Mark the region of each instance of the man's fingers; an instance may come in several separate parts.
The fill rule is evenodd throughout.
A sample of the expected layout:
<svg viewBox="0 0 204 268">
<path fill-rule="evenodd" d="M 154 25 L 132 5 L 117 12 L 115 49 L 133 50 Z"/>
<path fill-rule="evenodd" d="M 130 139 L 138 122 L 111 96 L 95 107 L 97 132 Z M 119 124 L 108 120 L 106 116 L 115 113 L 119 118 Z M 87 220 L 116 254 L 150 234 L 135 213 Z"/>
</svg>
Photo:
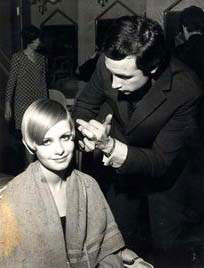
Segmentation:
<svg viewBox="0 0 204 268">
<path fill-rule="evenodd" d="M 84 136 L 85 136 L 91 140 L 95 140 L 96 139 L 96 135 L 91 131 L 90 130 L 85 128 L 81 126 L 79 126 L 78 129 L 82 134 Z"/>
<path fill-rule="evenodd" d="M 108 114 L 105 119 L 104 124 L 108 125 L 111 124 L 112 116 L 112 114 Z"/>
<path fill-rule="evenodd" d="M 94 150 L 95 148 L 95 142 L 91 141 L 86 138 L 84 138 L 82 142 L 81 140 L 77 141 L 79 142 L 80 149 L 83 151 L 89 152 Z"/>
<path fill-rule="evenodd" d="M 77 119 L 76 121 L 81 127 L 93 132 L 98 130 L 99 129 L 103 128 L 103 124 L 98 121 L 97 121 L 93 119 L 88 122 L 85 121 L 81 119 Z"/>
<path fill-rule="evenodd" d="M 81 140 L 77 141 L 79 142 L 80 149 L 83 150 L 85 149 L 85 145 L 84 144 Z"/>
<path fill-rule="evenodd" d="M 100 122 L 93 119 L 89 121 L 90 125 L 91 128 L 92 126 L 97 129 L 99 129 L 103 128 L 103 124 Z"/>
<path fill-rule="evenodd" d="M 87 122 L 81 119 L 77 119 L 76 122 L 79 124 L 78 129 L 83 135 L 92 140 L 95 140 L 96 138 L 97 133 L 98 135 L 98 126 L 102 127 L 102 124 L 101 124 L 95 120 L 90 120 L 94 123 L 92 124 L 91 122 Z"/>
<path fill-rule="evenodd" d="M 106 117 L 103 125 L 106 129 L 106 135 L 110 135 L 109 134 L 111 128 L 112 114 L 108 114 Z"/>
<path fill-rule="evenodd" d="M 88 153 L 88 151 L 92 151 L 95 150 L 95 142 L 91 141 L 85 137 L 83 140 L 83 141 L 85 145 L 85 149 Z"/>
<path fill-rule="evenodd" d="M 86 121 L 82 119 L 77 119 L 76 122 L 78 124 L 84 127 L 84 128 L 88 128 L 89 126 L 89 122 Z"/>
<path fill-rule="evenodd" d="M 78 125 L 78 129 L 82 134 L 83 136 L 94 142 L 97 141 L 106 141 L 110 131 L 111 126 L 112 114 L 108 114 L 105 119 L 104 123 L 101 123 L 95 120 L 91 120 L 88 122 L 87 122 L 82 119 L 77 119 L 76 121 L 79 126 Z"/>
</svg>

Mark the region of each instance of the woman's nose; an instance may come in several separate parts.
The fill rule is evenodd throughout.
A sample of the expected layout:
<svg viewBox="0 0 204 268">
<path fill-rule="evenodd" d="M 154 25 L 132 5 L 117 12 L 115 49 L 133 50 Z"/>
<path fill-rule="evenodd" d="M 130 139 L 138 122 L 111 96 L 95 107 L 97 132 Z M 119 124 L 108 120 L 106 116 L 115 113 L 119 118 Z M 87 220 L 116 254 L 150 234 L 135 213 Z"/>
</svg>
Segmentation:
<svg viewBox="0 0 204 268">
<path fill-rule="evenodd" d="M 112 80 L 112 88 L 116 89 L 121 87 L 121 79 L 113 75 Z"/>
<path fill-rule="evenodd" d="M 62 143 L 61 142 L 57 142 L 55 146 L 55 152 L 60 155 L 64 153 L 65 149 L 64 151 L 64 147 Z"/>
</svg>

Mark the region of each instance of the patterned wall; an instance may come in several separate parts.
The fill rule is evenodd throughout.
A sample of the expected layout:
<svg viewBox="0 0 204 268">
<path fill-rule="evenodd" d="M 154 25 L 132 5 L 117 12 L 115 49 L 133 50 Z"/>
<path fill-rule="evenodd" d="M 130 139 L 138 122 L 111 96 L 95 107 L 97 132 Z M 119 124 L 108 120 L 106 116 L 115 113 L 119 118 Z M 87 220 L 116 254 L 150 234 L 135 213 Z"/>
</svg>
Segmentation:
<svg viewBox="0 0 204 268">
<path fill-rule="evenodd" d="M 38 26 L 44 21 L 58 8 L 64 12 L 67 16 L 71 17 L 74 21 L 78 23 L 78 55 L 79 63 L 81 63 L 87 59 L 93 52 L 95 48 L 95 18 L 97 17 L 113 4 L 116 2 L 120 2 L 137 13 L 143 15 L 146 10 L 146 0 L 123 0 L 117 1 L 113 0 L 109 0 L 105 7 L 102 7 L 99 5 L 97 0 L 64 0 L 54 5 L 48 4 L 47 6 L 48 10 L 43 15 L 38 12 L 38 8 L 35 4 L 31 8 L 31 20 L 34 25 Z M 116 17 L 130 14 L 126 9 L 119 4 L 115 4 L 114 7 L 105 14 L 106 17 Z M 48 22 L 54 24 L 65 24 L 68 22 L 61 16 L 55 16 Z"/>
<path fill-rule="evenodd" d="M 81 63 L 87 59 L 93 52 L 95 48 L 95 19 L 101 14 L 108 8 L 117 1 L 109 0 L 105 7 L 101 7 L 97 2 L 97 0 L 78 0 L 78 15 L 79 37 L 79 63 Z M 124 4 L 129 8 L 135 12 L 141 15 L 145 13 L 146 7 L 146 0 L 121 0 L 120 2 Z M 109 18 L 116 17 L 124 15 L 130 15 L 130 12 L 121 5 L 116 3 L 104 16 Z"/>
<path fill-rule="evenodd" d="M 157 20 L 163 27 L 163 11 L 167 8 L 172 4 L 176 2 L 176 0 L 147 0 L 147 5 L 146 9 L 147 15 L 148 16 L 151 18 Z M 176 10 L 181 10 L 186 7 L 193 5 L 199 6 L 200 7 L 204 9 L 204 0 L 183 0 L 173 9 Z"/>
</svg>

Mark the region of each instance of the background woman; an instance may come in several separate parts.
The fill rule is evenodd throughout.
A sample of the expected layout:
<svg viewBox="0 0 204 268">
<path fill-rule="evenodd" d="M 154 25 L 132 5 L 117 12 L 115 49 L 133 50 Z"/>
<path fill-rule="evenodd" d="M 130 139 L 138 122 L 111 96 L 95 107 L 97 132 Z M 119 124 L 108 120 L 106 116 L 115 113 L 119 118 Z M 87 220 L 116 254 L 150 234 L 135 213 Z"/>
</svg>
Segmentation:
<svg viewBox="0 0 204 268">
<path fill-rule="evenodd" d="M 19 51 L 12 56 L 11 62 L 11 66 L 9 78 L 7 85 L 5 97 L 5 119 L 9 121 L 14 118 L 15 129 L 17 130 L 17 136 L 21 136 L 20 130 L 21 126 L 22 117 L 27 107 L 34 101 L 40 98 L 44 98 L 48 97 L 47 85 L 46 84 L 46 61 L 45 57 L 38 53 L 37 50 L 40 44 L 40 30 L 36 27 L 31 25 L 22 29 L 22 37 L 25 45 L 25 49 Z"/>
</svg>

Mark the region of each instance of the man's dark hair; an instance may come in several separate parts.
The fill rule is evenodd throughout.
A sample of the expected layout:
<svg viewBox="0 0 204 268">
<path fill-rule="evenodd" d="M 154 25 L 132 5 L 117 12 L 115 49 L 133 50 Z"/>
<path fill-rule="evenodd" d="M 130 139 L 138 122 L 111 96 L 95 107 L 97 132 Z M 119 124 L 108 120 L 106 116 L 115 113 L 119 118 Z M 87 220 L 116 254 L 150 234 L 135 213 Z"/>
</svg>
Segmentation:
<svg viewBox="0 0 204 268">
<path fill-rule="evenodd" d="M 190 32 L 198 31 L 202 32 L 204 28 L 204 11 L 199 7 L 195 6 L 191 6 L 187 8 L 185 8 L 182 12 L 181 10 L 180 20 L 180 24 L 186 27 L 189 33 Z"/>
<path fill-rule="evenodd" d="M 124 16 L 115 20 L 111 26 L 105 39 L 102 48 L 103 51 L 106 56 L 114 60 L 119 60 L 123 59 L 127 56 L 132 55 L 136 55 L 136 62 L 137 68 L 142 70 L 144 74 L 148 74 L 157 67 L 159 67 L 162 63 L 167 54 L 164 35 L 163 31 L 160 25 L 156 22 L 150 19 L 144 17 L 138 16 Z"/>
<path fill-rule="evenodd" d="M 22 32 L 22 36 L 23 40 L 26 45 L 31 44 L 35 39 L 40 38 L 40 29 L 33 25 L 29 25 L 29 26 L 23 28 Z"/>
</svg>

